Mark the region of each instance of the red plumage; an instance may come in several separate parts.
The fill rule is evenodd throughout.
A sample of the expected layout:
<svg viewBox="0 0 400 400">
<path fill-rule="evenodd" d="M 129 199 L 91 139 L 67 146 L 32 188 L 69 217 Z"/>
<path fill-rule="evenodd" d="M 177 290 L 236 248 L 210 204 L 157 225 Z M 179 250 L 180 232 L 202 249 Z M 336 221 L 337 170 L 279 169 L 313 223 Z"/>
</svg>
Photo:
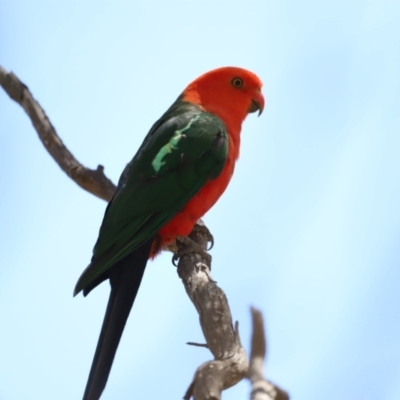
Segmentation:
<svg viewBox="0 0 400 400">
<path fill-rule="evenodd" d="M 262 111 L 264 106 L 264 99 L 261 93 L 262 84 L 258 77 L 249 71 L 239 68 L 227 67 L 211 71 L 201 76 L 190 84 L 178 99 L 179 103 L 192 103 L 197 107 L 191 107 L 197 111 L 198 107 L 202 110 L 215 116 L 207 116 L 216 121 L 219 128 L 224 129 L 217 117 L 224 123 L 228 137 L 228 149 L 226 154 L 226 135 L 224 130 L 224 155 L 216 174 L 203 175 L 198 182 L 200 186 L 194 186 L 198 192 L 190 198 L 187 193 L 173 192 L 182 202 L 189 199 L 181 210 L 164 226 L 158 231 L 154 239 L 154 233 L 137 247 L 122 255 L 117 254 L 126 250 L 115 248 L 114 234 L 121 232 L 114 227 L 125 228 L 124 222 L 115 217 L 123 207 L 117 206 L 119 197 L 125 195 L 122 205 L 128 206 L 132 200 L 129 187 L 125 193 L 123 183 L 121 191 L 110 203 L 107 209 L 91 263 L 82 274 L 75 288 L 75 294 L 83 290 L 85 295 L 105 279 L 109 279 L 111 284 L 111 292 L 99 339 L 85 391 L 84 400 L 98 400 L 106 384 L 124 327 L 137 294 L 149 256 L 154 257 L 163 246 L 175 240 L 177 236 L 189 235 L 196 221 L 200 218 L 212 207 L 226 189 L 234 172 L 235 164 L 239 156 L 241 124 L 249 112 Z M 102 233 L 113 245 L 105 246 L 106 250 L 99 250 L 103 245 Z M 116 260 L 106 260 L 117 250 Z M 107 229 L 112 228 L 110 233 L 103 229 L 104 224 L 109 224 Z M 133 158 L 132 163 L 140 161 L 140 155 Z M 133 220 L 134 232 L 140 231 Z M 134 186 L 137 196 L 141 191 Z M 151 130 L 148 135 L 157 134 Z M 132 238 L 127 238 L 126 246 Z M 207 179 L 211 176 L 218 176 L 213 179 Z M 146 197 L 141 197 L 142 201 L 146 201 Z M 198 132 L 199 137 L 203 134 Z"/>
<path fill-rule="evenodd" d="M 262 83 L 256 75 L 249 71 L 234 67 L 225 67 L 208 72 L 194 81 L 184 90 L 182 100 L 196 104 L 206 111 L 219 117 L 225 124 L 229 137 L 229 145 L 228 156 L 223 171 L 216 179 L 209 180 L 197 194 L 191 198 L 182 210 L 176 215 L 158 232 L 157 239 L 159 248 L 166 244 L 173 242 L 177 236 L 184 236 L 189 234 L 197 220 L 203 216 L 216 202 L 226 189 L 234 172 L 235 164 L 239 156 L 241 125 L 248 113 L 253 111 L 252 106 L 256 105 L 261 113 L 264 107 L 264 99 L 261 91 Z M 235 79 L 237 84 L 242 81 L 242 87 L 235 86 Z M 155 257 L 155 251 L 151 255 Z"/>
</svg>

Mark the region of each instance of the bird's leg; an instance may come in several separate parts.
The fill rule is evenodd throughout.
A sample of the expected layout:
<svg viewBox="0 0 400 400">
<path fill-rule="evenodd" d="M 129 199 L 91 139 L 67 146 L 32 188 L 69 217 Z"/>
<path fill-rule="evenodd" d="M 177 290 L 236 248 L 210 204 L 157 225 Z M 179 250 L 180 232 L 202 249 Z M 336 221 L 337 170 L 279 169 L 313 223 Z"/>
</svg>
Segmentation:
<svg viewBox="0 0 400 400">
<path fill-rule="evenodd" d="M 194 229 L 198 232 L 204 235 L 207 239 L 208 243 L 210 243 L 209 247 L 207 247 L 207 251 L 211 250 L 213 248 L 214 244 L 214 238 L 207 226 L 204 224 L 202 220 L 199 220 L 196 224 Z"/>
<path fill-rule="evenodd" d="M 199 220 L 198 220 L 194 227 L 192 233 L 188 236 L 192 236 L 193 233 L 198 233 L 204 237 L 207 241 L 209 244 L 207 247 L 207 251 L 209 251 L 213 248 L 214 244 L 214 238 L 210 231 L 201 219 Z M 185 244 L 185 239 L 183 236 L 179 236 L 175 240 L 169 243 L 164 244 L 162 249 L 166 251 L 171 251 L 169 252 L 176 253 L 178 250 L 178 245 L 177 240 L 184 244 Z"/>
<path fill-rule="evenodd" d="M 174 254 L 172 258 L 172 263 L 177 267 L 177 260 L 184 255 L 193 253 L 198 254 L 205 259 L 209 266 L 211 263 L 212 257 L 201 245 L 197 243 L 187 236 L 178 236 L 177 241 L 182 245 L 178 245 L 178 250 Z"/>
</svg>

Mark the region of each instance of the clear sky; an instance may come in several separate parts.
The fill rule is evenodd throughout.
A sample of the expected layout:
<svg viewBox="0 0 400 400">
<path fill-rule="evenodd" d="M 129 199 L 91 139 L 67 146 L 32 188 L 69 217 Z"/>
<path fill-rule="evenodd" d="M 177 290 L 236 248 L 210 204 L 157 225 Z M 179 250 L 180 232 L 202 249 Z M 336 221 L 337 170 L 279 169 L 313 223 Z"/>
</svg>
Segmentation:
<svg viewBox="0 0 400 400">
<path fill-rule="evenodd" d="M 190 81 L 209 69 L 226 65 L 242 66 L 255 72 L 263 79 L 267 106 L 261 118 L 251 115 L 243 126 L 241 156 L 231 186 L 205 219 L 215 237 L 212 274 L 228 295 L 234 319 L 239 321 L 243 344 L 248 348 L 250 333 L 250 304 L 264 311 L 268 332 L 267 376 L 289 391 L 293 399 L 356 400 L 400 400 L 400 155 L 400 3 L 396 1 L 297 1 L 293 0 L 193 1 L 0 1 L 0 65 L 18 74 L 42 104 L 65 143 L 81 162 L 93 168 L 101 163 L 115 183 L 150 127 Z M 68 400 L 81 398 L 100 329 L 109 290 L 105 283 L 86 298 L 71 296 L 77 278 L 88 263 L 106 203 L 85 192 L 65 176 L 44 149 L 24 112 L 0 90 L 0 400 Z M 203 341 L 196 314 L 166 253 L 149 264 L 102 399 L 181 399 L 198 365 L 211 357 L 207 350 L 187 347 L 185 341 Z M 224 400 L 248 399 L 249 388 L 246 381 L 224 393 Z"/>
</svg>

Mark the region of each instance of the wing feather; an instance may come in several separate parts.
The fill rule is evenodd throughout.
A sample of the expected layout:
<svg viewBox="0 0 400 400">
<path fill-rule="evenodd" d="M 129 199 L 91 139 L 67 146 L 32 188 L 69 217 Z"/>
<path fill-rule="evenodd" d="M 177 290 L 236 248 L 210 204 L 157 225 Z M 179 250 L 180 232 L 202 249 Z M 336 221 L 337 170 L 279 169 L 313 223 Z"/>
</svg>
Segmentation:
<svg viewBox="0 0 400 400">
<path fill-rule="evenodd" d="M 82 274 L 76 286 L 75 293 L 79 292 L 107 271 L 114 264 L 132 252 L 145 242 L 155 236 L 160 229 L 167 224 L 201 188 L 210 179 L 214 179 L 221 173 L 227 157 L 228 149 L 228 135 L 224 124 L 217 116 L 201 111 L 198 107 L 190 106 L 177 116 L 172 108 L 153 126 L 137 153 L 122 173 L 116 193 L 107 207 L 94 250 L 91 263 Z"/>
</svg>

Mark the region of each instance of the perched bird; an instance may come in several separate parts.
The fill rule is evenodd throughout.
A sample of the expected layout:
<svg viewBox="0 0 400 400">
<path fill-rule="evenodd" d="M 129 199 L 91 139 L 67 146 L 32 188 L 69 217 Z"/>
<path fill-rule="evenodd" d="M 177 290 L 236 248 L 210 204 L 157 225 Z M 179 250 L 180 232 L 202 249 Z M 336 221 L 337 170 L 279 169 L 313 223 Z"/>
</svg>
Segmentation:
<svg viewBox="0 0 400 400">
<path fill-rule="evenodd" d="M 256 75 L 244 69 L 233 67 L 223 67 L 203 74 L 189 85 L 159 120 L 153 125 L 136 154 L 122 173 L 115 195 L 107 206 L 91 262 L 81 275 L 75 287 L 74 296 L 82 291 L 85 296 L 104 280 L 110 279 L 111 292 L 83 400 L 98 400 L 103 392 L 125 324 L 138 291 L 148 259 L 158 254 L 165 245 L 174 241 L 176 237 L 188 235 L 196 222 L 212 207 L 225 190 L 232 176 L 239 153 L 241 125 L 248 113 L 264 110 L 264 99 L 261 91 L 262 83 Z"/>
</svg>

